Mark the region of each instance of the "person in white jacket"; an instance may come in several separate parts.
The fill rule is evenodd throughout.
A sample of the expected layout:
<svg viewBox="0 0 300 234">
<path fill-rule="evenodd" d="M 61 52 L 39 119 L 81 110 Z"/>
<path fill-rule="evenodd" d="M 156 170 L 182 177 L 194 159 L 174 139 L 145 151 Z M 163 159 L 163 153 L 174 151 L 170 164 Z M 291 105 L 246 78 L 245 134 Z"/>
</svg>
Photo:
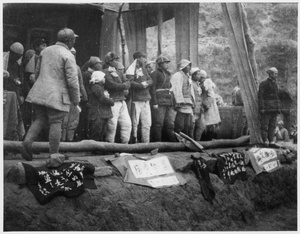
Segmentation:
<svg viewBox="0 0 300 234">
<path fill-rule="evenodd" d="M 206 125 L 206 129 L 205 131 L 207 139 L 208 140 L 210 140 L 215 137 L 218 127 L 221 121 L 219 112 L 218 107 L 216 102 L 215 91 L 216 86 L 213 81 L 209 78 L 207 78 L 207 74 L 206 71 L 202 70 L 200 72 L 200 83 L 202 90 L 202 95 L 204 111 L 204 117 Z"/>
<path fill-rule="evenodd" d="M 174 95 L 175 103 L 175 109 L 177 112 L 175 120 L 175 124 L 174 131 L 178 133 L 182 132 L 190 136 L 190 128 L 192 123 L 193 109 L 195 103 L 195 99 L 194 90 L 192 87 L 192 81 L 190 75 L 191 66 L 191 62 L 185 59 L 182 59 L 179 64 L 179 71 L 174 74 L 173 75 L 170 82 L 172 86 L 171 91 Z"/>
</svg>

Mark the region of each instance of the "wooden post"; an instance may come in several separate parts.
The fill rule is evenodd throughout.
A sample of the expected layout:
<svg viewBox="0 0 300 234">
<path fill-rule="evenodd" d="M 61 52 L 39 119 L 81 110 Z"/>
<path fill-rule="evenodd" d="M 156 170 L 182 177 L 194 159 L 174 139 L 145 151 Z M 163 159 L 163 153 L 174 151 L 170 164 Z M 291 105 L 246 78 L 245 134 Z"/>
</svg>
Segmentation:
<svg viewBox="0 0 300 234">
<path fill-rule="evenodd" d="M 163 18 L 163 10 L 162 5 L 161 7 L 158 3 L 157 8 L 158 6 L 158 48 L 157 55 L 158 57 L 161 53 L 162 55 L 162 47 L 161 49 L 162 41 L 162 34 Z"/>
<path fill-rule="evenodd" d="M 260 124 L 258 116 L 258 99 L 257 95 L 258 89 L 253 68 L 252 68 L 248 49 L 245 38 L 244 23 L 243 24 L 242 8 L 241 3 L 222 3 L 222 7 L 224 18 L 224 22 L 231 51 L 233 63 L 234 63 L 238 77 L 239 82 L 241 89 L 242 98 L 244 103 L 245 111 L 250 132 L 250 143 L 253 144 L 262 143 L 262 140 L 260 132 Z"/>
<path fill-rule="evenodd" d="M 187 59 L 192 62 L 192 66 L 198 66 L 198 34 L 199 28 L 198 30 L 199 22 L 199 3 L 180 3 L 175 5 L 175 32 L 176 54 L 176 64 L 178 64 L 181 59 Z"/>
</svg>

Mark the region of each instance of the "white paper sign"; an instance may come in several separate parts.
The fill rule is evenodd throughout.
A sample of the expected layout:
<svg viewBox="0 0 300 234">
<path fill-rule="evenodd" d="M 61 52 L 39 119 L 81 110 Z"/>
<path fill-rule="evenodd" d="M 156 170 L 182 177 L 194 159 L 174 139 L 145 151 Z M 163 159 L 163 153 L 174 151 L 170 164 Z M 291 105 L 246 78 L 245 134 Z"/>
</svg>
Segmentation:
<svg viewBox="0 0 300 234">
<path fill-rule="evenodd" d="M 262 148 L 260 149 L 253 154 L 255 158 L 258 165 L 261 165 L 268 161 L 277 157 L 276 151 L 272 149 Z"/>
<path fill-rule="evenodd" d="M 179 184 L 179 182 L 176 176 L 174 175 L 172 176 L 164 177 L 160 177 L 152 179 L 147 180 L 152 187 L 157 188 L 155 187 L 168 186 L 175 185 Z"/>
<path fill-rule="evenodd" d="M 268 163 L 262 166 L 264 167 L 264 168 L 267 172 L 277 167 L 278 166 L 278 162 L 277 161 L 273 161 Z"/>
<path fill-rule="evenodd" d="M 169 161 L 168 157 L 164 156 L 163 156 L 161 157 L 160 157 L 145 161 L 141 160 L 128 160 L 129 165 L 133 173 L 136 178 L 145 178 L 167 174 L 173 173 L 174 171 Z"/>
</svg>

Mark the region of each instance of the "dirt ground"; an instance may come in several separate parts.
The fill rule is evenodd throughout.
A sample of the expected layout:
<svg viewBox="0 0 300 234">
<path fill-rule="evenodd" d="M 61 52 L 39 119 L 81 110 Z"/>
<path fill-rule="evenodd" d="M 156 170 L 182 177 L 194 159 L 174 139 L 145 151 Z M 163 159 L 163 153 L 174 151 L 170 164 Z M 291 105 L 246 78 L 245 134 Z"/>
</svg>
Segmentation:
<svg viewBox="0 0 300 234">
<path fill-rule="evenodd" d="M 173 167 L 188 181 L 185 185 L 154 189 L 148 187 L 125 183 L 120 174 L 114 167 L 112 175 L 95 179 L 97 189 L 87 189 L 81 196 L 73 198 L 56 197 L 44 205 L 40 205 L 33 195 L 25 185 L 21 186 L 11 182 L 7 175 L 11 167 L 21 160 L 16 156 L 11 160 L 4 160 L 4 231 L 10 231 L 297 231 L 297 163 L 285 164 L 278 170 L 271 173 L 262 173 L 256 176 L 252 168 L 247 167 L 248 180 L 244 181 L 237 181 L 232 185 L 226 185 L 215 174 L 210 174 L 211 181 L 216 192 L 216 196 L 212 204 L 206 201 L 201 194 L 201 188 L 197 179 L 192 171 L 188 170 L 188 166 L 191 161 L 191 152 L 171 152 L 163 153 L 171 158 Z M 107 165 L 102 156 L 70 157 L 84 159 L 98 165 Z"/>
<path fill-rule="evenodd" d="M 294 231 L 298 230 L 297 221 L 297 203 L 289 205 L 284 205 L 279 208 L 262 212 L 258 212 L 256 215 L 256 221 L 250 225 L 246 225 L 238 230 L 235 231 Z"/>
</svg>

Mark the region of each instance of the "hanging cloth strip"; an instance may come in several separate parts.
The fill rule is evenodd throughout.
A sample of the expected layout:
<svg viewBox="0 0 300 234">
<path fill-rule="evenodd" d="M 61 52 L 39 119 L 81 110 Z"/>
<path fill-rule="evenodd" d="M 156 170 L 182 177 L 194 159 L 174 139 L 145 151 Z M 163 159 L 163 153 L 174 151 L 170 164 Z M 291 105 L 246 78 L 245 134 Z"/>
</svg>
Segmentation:
<svg viewBox="0 0 300 234">
<path fill-rule="evenodd" d="M 210 178 L 209 171 L 208 167 L 205 162 L 202 158 L 196 158 L 192 156 L 193 162 L 191 169 L 195 174 L 198 180 L 201 187 L 201 192 L 204 198 L 208 201 L 212 203 L 212 201 L 215 197 L 215 192 L 212 184 Z"/>
</svg>

